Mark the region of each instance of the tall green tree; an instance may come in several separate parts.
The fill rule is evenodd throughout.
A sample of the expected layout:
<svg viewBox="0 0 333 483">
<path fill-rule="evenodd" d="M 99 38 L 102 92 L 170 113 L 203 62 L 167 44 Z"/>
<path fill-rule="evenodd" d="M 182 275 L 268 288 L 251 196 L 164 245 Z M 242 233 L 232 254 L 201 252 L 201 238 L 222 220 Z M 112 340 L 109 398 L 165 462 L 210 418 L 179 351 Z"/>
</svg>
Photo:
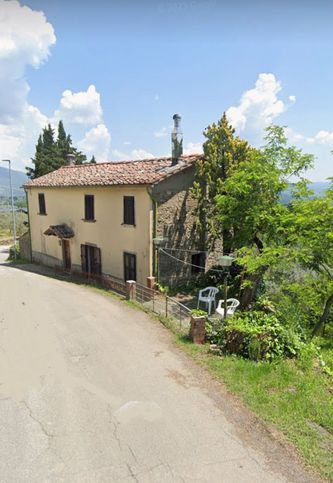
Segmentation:
<svg viewBox="0 0 333 483">
<path fill-rule="evenodd" d="M 245 160 L 250 150 L 249 144 L 235 135 L 235 130 L 228 121 L 225 112 L 219 121 L 208 126 L 203 133 L 206 140 L 203 145 L 204 153 L 203 158 L 198 161 L 196 167 L 196 177 L 193 189 L 193 193 L 197 201 L 197 226 L 201 243 L 205 249 L 212 247 L 217 238 L 221 238 L 223 228 L 219 222 L 217 224 L 217 211 L 216 196 L 224 192 L 224 184 L 227 178 L 233 174 L 239 163 Z"/>
<path fill-rule="evenodd" d="M 54 131 L 49 123 L 43 130 L 37 141 L 35 155 L 32 159 L 33 167 L 26 167 L 28 177 L 33 179 L 53 171 L 68 163 L 67 156 L 69 154 L 74 154 L 76 164 L 82 164 L 86 159 L 85 155 L 72 146 L 71 136 L 66 134 L 64 127 L 63 122 L 59 120 L 58 129 L 58 135 L 56 141 L 54 137 Z"/>
</svg>

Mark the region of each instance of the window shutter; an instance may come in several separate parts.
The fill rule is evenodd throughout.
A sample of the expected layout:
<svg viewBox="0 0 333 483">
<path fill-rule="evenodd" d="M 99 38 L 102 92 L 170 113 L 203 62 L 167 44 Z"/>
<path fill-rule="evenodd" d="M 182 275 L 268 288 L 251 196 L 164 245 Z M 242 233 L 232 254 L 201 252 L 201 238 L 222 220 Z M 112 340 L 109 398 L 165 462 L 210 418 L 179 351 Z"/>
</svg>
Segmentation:
<svg viewBox="0 0 333 483">
<path fill-rule="evenodd" d="M 134 196 L 125 196 L 124 199 L 124 224 L 131 225 L 135 225 L 135 200 Z"/>
<path fill-rule="evenodd" d="M 85 220 L 94 220 L 94 195 L 85 195 Z"/>
<path fill-rule="evenodd" d="M 39 208 L 39 213 L 42 214 L 46 214 L 45 196 L 44 193 L 40 193 L 38 194 Z"/>
</svg>

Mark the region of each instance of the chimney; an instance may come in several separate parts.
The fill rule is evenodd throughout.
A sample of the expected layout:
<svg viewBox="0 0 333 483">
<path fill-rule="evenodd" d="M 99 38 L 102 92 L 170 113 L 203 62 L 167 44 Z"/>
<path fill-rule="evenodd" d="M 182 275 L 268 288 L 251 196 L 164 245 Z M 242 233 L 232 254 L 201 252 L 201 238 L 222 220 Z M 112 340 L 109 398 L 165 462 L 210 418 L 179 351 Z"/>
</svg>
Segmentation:
<svg viewBox="0 0 333 483">
<path fill-rule="evenodd" d="M 75 165 L 75 155 L 73 154 L 67 154 L 67 164 L 68 166 L 72 166 Z"/>
<path fill-rule="evenodd" d="M 181 117 L 179 114 L 174 114 L 173 118 L 174 122 L 174 126 L 171 137 L 172 141 L 172 166 L 175 166 L 178 162 L 179 157 L 182 156 L 183 152 L 183 134 L 182 134 L 180 125 Z"/>
</svg>

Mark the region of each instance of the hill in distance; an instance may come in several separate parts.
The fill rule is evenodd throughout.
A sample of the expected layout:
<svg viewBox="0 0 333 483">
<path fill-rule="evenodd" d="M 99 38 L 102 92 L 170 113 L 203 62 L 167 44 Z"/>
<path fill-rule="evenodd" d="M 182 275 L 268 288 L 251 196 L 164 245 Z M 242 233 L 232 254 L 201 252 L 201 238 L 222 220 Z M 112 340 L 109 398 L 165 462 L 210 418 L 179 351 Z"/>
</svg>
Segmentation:
<svg viewBox="0 0 333 483">
<path fill-rule="evenodd" d="M 323 197 L 330 184 L 329 182 L 313 182 L 308 185 L 309 189 L 313 191 L 315 193 L 309 198 L 311 199 L 321 197 Z M 291 200 L 291 187 L 286 190 L 282 192 L 281 199 L 282 204 L 288 204 Z"/>
<path fill-rule="evenodd" d="M 17 197 L 21 197 L 25 196 L 24 189 L 23 191 L 22 185 L 29 180 L 24 172 L 12 170 L 11 172 L 12 176 L 13 195 Z M 7 166 L 3 163 L 5 167 L 0 166 L 0 197 L 10 197 L 9 176 L 9 171 Z"/>
</svg>

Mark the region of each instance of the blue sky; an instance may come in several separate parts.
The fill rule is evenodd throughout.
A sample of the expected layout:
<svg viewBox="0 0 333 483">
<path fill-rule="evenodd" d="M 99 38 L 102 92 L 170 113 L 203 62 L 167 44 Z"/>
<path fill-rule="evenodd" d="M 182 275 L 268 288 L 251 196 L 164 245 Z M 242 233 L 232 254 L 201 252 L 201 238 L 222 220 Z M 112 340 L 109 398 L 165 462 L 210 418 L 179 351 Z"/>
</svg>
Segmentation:
<svg viewBox="0 0 333 483">
<path fill-rule="evenodd" d="M 173 113 L 181 113 L 186 152 L 198 152 L 203 139 L 201 131 L 226 111 L 238 134 L 256 145 L 261 145 L 265 126 L 271 122 L 288 126 L 288 135 L 292 143 L 317 156 L 314 169 L 308 174 L 312 180 L 319 181 L 333 175 L 333 95 L 332 32 L 333 3 L 326 1 L 239 1 L 227 2 L 215 0 L 96 1 L 30 0 L 21 2 L 0 0 L 0 86 L 5 95 L 0 102 L 0 143 L 2 158 L 10 157 L 17 169 L 23 170 L 33 152 L 37 137 L 43 125 L 49 121 L 55 124 L 62 118 L 76 145 L 90 156 L 93 152 L 99 160 L 135 159 L 170 154 L 170 133 Z"/>
</svg>

